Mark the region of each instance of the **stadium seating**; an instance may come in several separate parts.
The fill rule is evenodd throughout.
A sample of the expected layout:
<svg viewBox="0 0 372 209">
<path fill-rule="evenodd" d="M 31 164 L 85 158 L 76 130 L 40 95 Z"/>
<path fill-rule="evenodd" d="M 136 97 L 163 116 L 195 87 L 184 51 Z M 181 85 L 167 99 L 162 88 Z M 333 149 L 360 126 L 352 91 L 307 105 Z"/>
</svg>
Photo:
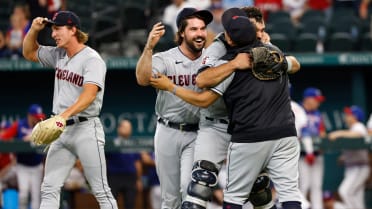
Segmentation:
<svg viewBox="0 0 372 209">
<path fill-rule="evenodd" d="M 330 36 L 326 43 L 326 51 L 333 52 L 341 52 L 354 51 L 354 42 L 352 36 L 348 33 L 342 32 L 338 32 L 330 35 Z"/>
<path fill-rule="evenodd" d="M 318 41 L 317 35 L 310 33 L 303 33 L 299 35 L 295 40 L 293 48 L 293 51 L 298 52 L 316 52 L 316 48 Z"/>
<path fill-rule="evenodd" d="M 278 47 L 284 52 L 292 51 L 291 50 L 292 44 L 288 37 L 284 34 L 280 33 L 271 33 L 270 35 L 271 39 L 271 43 L 272 43 Z"/>
<path fill-rule="evenodd" d="M 284 11 L 275 11 L 277 12 L 272 12 L 268 14 L 268 18 L 267 22 L 273 24 L 277 22 L 287 21 L 291 21 L 290 14 L 288 12 Z"/>
<path fill-rule="evenodd" d="M 302 23 L 307 22 L 314 19 L 323 19 L 321 20 L 325 21 L 325 14 L 324 12 L 319 10 L 314 10 L 310 9 L 305 11 L 300 19 L 301 24 Z"/>
<path fill-rule="evenodd" d="M 361 38 L 360 42 L 359 46 L 360 44 L 360 49 L 363 51 L 372 51 L 372 38 L 371 33 L 364 33 Z"/>
<path fill-rule="evenodd" d="M 313 17 L 315 18 L 310 18 L 305 20 L 300 23 L 299 30 L 302 33 L 310 33 L 315 35 L 322 40 L 323 40 L 326 38 L 327 32 L 327 24 L 324 19 L 325 18 L 317 17 Z"/>
</svg>

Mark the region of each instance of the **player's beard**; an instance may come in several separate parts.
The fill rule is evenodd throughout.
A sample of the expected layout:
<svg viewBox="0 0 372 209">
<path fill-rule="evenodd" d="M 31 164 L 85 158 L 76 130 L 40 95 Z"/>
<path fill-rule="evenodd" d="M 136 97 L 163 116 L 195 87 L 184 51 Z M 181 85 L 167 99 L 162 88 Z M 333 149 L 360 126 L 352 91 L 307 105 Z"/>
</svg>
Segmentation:
<svg viewBox="0 0 372 209">
<path fill-rule="evenodd" d="M 190 50 L 195 53 L 201 52 L 203 49 L 205 45 L 206 40 L 205 37 L 201 37 L 201 36 L 190 39 L 189 38 L 185 36 L 185 43 L 186 45 L 189 49 Z M 201 40 L 201 43 L 199 43 L 195 40 Z"/>
</svg>

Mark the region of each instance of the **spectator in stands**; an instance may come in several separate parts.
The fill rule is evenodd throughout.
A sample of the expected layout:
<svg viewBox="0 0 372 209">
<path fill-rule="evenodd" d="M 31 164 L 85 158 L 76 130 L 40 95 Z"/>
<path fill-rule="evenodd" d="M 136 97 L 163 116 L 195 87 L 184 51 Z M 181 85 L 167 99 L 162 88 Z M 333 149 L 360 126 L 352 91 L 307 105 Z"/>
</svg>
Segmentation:
<svg viewBox="0 0 372 209">
<path fill-rule="evenodd" d="M 138 193 L 142 192 L 143 187 L 142 182 L 142 170 L 141 157 L 139 153 L 126 153 L 117 152 L 113 153 L 107 153 L 106 157 L 107 161 L 108 177 L 108 181 L 114 196 L 119 203 L 118 197 L 120 192 L 122 193 L 124 200 L 125 209 L 135 209 L 135 205 Z M 114 144 L 117 146 L 122 146 L 127 140 L 131 140 L 130 138 L 132 134 L 132 123 L 128 120 L 122 120 L 119 124 L 117 131 L 118 136 L 114 140 Z"/>
<path fill-rule="evenodd" d="M 299 164 L 300 188 L 301 192 L 306 197 L 308 193 L 310 197 L 311 208 L 316 209 L 323 209 L 322 191 L 324 168 L 324 158 L 321 150 L 313 144 L 326 136 L 325 128 L 322 116 L 319 108 L 322 102 L 324 102 L 325 98 L 319 89 L 313 87 L 305 88 L 303 95 L 302 106 L 306 112 L 307 120 L 306 126 L 301 129 L 300 140 L 303 146 L 303 150 L 301 152 Z"/>
<path fill-rule="evenodd" d="M 49 16 L 51 17 L 57 12 L 62 10 L 66 10 L 66 1 L 68 0 L 47 0 L 48 10 Z"/>
<path fill-rule="evenodd" d="M 372 17 L 371 18 L 371 13 L 372 7 L 371 0 L 361 0 L 359 7 L 359 16 L 360 18 L 366 20 L 364 19 L 370 20 Z"/>
<path fill-rule="evenodd" d="M 315 10 L 322 11 L 325 13 L 325 17 L 327 22 L 330 20 L 332 13 L 332 1 L 334 0 L 307 0 L 306 2 L 306 6 L 307 10 Z"/>
<path fill-rule="evenodd" d="M 344 149 L 341 156 L 344 163 L 345 167 L 344 177 L 339 187 L 338 192 L 343 202 L 345 208 L 352 208 L 365 209 L 366 207 L 364 199 L 365 187 L 366 180 L 369 176 L 369 170 L 370 172 L 369 164 L 368 149 Z M 352 138 L 367 138 L 368 136 L 367 128 L 363 123 L 365 115 L 363 110 L 359 106 L 353 105 L 344 109 L 344 120 L 348 128 L 347 130 L 337 130 L 329 133 L 328 138 L 332 141 L 336 140 L 340 138 L 348 138 L 352 140 Z"/>
<path fill-rule="evenodd" d="M 199 10 L 203 10 L 208 8 L 211 4 L 211 0 L 187 0 L 191 5 L 192 3 L 192 7 L 197 8 Z"/>
<path fill-rule="evenodd" d="M 283 10 L 288 12 L 290 15 L 292 22 L 294 25 L 298 25 L 303 14 L 305 10 L 306 2 L 308 0 L 283 0 Z"/>
<path fill-rule="evenodd" d="M 5 58 L 9 57 L 9 51 L 6 44 L 5 36 L 4 32 L 0 30 L 0 58 Z"/>
<path fill-rule="evenodd" d="M 188 2 L 184 0 L 172 0 L 172 3 L 165 7 L 165 8 L 162 19 L 163 23 L 166 24 L 171 25 L 175 34 L 178 30 L 178 28 L 176 24 L 176 19 L 178 14 L 183 8 L 188 7 L 193 7 L 193 5 Z"/>
<path fill-rule="evenodd" d="M 40 205 L 40 190 L 41 182 L 43 174 L 43 155 L 36 153 L 24 153 L 20 152 L 16 154 L 17 162 L 16 168 L 18 185 L 19 185 L 19 209 L 28 209 L 30 204 L 30 209 L 38 209 Z M 15 122 L 5 131 L 0 135 L 0 139 L 9 139 L 20 140 L 28 142 L 31 140 L 30 136 L 33 128 L 39 121 L 45 118 L 45 114 L 44 114 L 41 106 L 37 104 L 32 104 L 28 110 L 27 117 Z M 29 203 L 29 197 L 31 201 Z"/>
<path fill-rule="evenodd" d="M 244 7 L 253 6 L 254 4 L 254 0 L 222 0 L 223 6 L 224 9 L 226 10 L 230 8 L 235 7 L 239 8 Z"/>
<path fill-rule="evenodd" d="M 209 45 L 214 39 L 216 35 L 222 32 L 224 32 L 224 29 L 221 20 L 222 15 L 224 11 L 222 0 L 212 0 L 211 6 L 207 9 L 213 14 L 213 21 L 209 24 L 207 29 L 208 31 L 206 47 L 210 46 Z"/>
<path fill-rule="evenodd" d="M 269 21 L 268 20 L 269 13 L 276 12 L 282 10 L 283 6 L 282 4 L 282 0 L 255 0 L 254 2 L 254 6 L 258 7 L 261 10 L 265 21 Z"/>
<path fill-rule="evenodd" d="M 141 159 L 143 164 L 146 169 L 147 170 L 146 175 L 148 186 L 150 188 L 149 195 L 148 199 L 151 206 L 150 208 L 153 209 L 160 209 L 161 207 L 161 198 L 160 183 L 156 172 L 155 161 L 155 157 L 154 152 L 149 153 L 145 152 L 141 152 Z"/>
<path fill-rule="evenodd" d="M 14 6 L 13 12 L 10 17 L 10 29 L 7 31 L 6 36 L 6 42 L 7 46 L 10 51 L 11 55 L 9 55 L 13 58 L 19 58 L 23 56 L 22 53 L 22 48 L 23 40 L 26 34 L 30 27 L 30 22 L 29 17 L 30 19 L 29 11 L 27 6 L 22 4 L 21 4 Z"/>
</svg>

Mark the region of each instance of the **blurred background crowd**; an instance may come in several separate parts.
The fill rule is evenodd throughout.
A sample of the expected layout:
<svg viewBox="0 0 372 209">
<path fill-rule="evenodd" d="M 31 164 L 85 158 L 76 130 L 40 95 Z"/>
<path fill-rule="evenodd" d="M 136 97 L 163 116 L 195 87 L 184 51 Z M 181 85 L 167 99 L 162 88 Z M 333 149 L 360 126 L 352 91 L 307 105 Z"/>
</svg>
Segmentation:
<svg viewBox="0 0 372 209">
<path fill-rule="evenodd" d="M 156 21 L 161 21 L 166 25 L 167 32 L 157 49 L 161 50 L 175 45 L 173 41 L 176 30 L 175 19 L 178 12 L 185 7 L 191 7 L 210 10 L 214 16 L 214 22 L 208 27 L 210 39 L 213 39 L 214 35 L 222 31 L 221 16 L 224 10 L 231 7 L 256 6 L 262 10 L 266 24 L 266 31 L 270 34 L 272 42 L 287 52 L 313 52 L 372 51 L 371 32 L 371 22 L 370 11 L 372 7 L 369 0 L 76 0 L 72 1 L 64 0 L 1 0 L 0 15 L 0 57 L 9 57 L 16 58 L 21 56 L 20 51 L 22 39 L 29 28 L 32 19 L 38 16 L 51 18 L 56 11 L 65 9 L 74 11 L 80 16 L 82 23 L 82 29 L 90 34 L 89 45 L 98 50 L 106 56 L 138 56 L 143 48 L 148 31 Z M 39 42 L 43 44 L 54 44 L 47 30 L 39 37 Z"/>
<path fill-rule="evenodd" d="M 22 59 L 22 42 L 33 18 L 40 16 L 51 18 L 58 10 L 72 10 L 80 16 L 82 23 L 82 30 L 90 34 L 88 45 L 98 50 L 104 57 L 138 57 L 145 44 L 147 35 L 153 24 L 160 20 L 166 25 L 166 33 L 155 49 L 161 51 L 176 45 L 173 41 L 176 30 L 175 20 L 178 13 L 184 6 L 210 10 L 214 16 L 213 22 L 208 26 L 209 44 L 215 35 L 224 31 L 221 22 L 221 15 L 229 7 L 257 6 L 263 11 L 266 25 L 266 31 L 270 34 L 271 42 L 287 53 L 298 52 L 324 53 L 329 52 L 372 52 L 371 13 L 372 5 L 369 0 L 0 0 L 0 58 L 15 60 Z M 121 208 L 130 209 L 160 209 L 160 190 L 155 168 L 153 152 L 106 152 L 109 183 Z M 350 152 L 342 153 L 337 162 L 345 167 L 345 179 L 351 175 L 346 168 L 354 167 L 355 162 L 369 169 L 363 180 L 357 171 L 358 177 L 362 181 L 357 188 L 341 183 L 338 191 L 327 191 L 322 188 L 323 178 L 327 174 L 324 169 L 323 151 L 314 144 L 313 149 L 302 152 L 300 172 L 301 190 L 314 209 L 326 208 L 331 209 L 364 209 L 366 205 L 350 208 L 341 206 L 346 202 L 352 202 L 356 199 L 364 198 L 364 202 L 368 202 L 364 193 L 355 192 L 372 188 L 371 167 L 371 154 L 369 149 L 361 149 L 362 157 L 353 162 L 348 161 Z M 38 209 L 41 179 L 45 154 L 41 152 L 31 153 L 11 152 L 13 153 L 0 153 L 0 174 L 2 197 L 0 208 L 7 209 Z M 368 133 L 372 136 L 372 120 L 367 111 L 356 105 L 352 105 L 343 111 L 345 131 L 326 133 L 319 108 L 323 102 L 327 102 L 319 89 L 312 87 L 305 90 L 299 103 L 307 115 L 307 124 L 312 124 L 313 130 L 305 129 L 298 134 L 319 140 L 326 138 L 333 140 L 345 137 L 364 138 L 368 144 Z M 78 160 L 64 186 L 61 209 L 78 208 L 85 209 L 98 208 L 89 192 L 89 188 L 82 174 L 84 172 Z M 46 117 L 42 107 L 37 104 L 31 104 L 27 110 L 24 118 L 13 121 L 1 120 L 0 141 L 29 141 L 29 134 L 36 122 Z M 117 126 L 117 137 L 110 139 L 115 146 L 124 146 L 126 140 L 132 140 L 132 124 L 130 120 L 122 120 Z M 221 208 L 224 171 L 221 171 L 220 187 L 216 189 L 214 199 L 208 209 Z M 39 37 L 39 43 L 47 45 L 56 45 L 50 36 L 50 29 L 46 28 Z M 365 127 L 361 132 L 358 127 L 355 135 L 349 135 L 355 125 Z"/>
</svg>

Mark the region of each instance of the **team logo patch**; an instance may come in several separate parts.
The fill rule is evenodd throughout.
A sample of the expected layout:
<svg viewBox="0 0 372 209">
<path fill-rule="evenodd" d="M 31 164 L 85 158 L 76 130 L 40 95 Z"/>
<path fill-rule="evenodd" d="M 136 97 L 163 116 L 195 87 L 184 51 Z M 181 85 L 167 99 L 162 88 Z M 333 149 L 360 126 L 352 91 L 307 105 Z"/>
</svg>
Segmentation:
<svg viewBox="0 0 372 209">
<path fill-rule="evenodd" d="M 205 56 L 202 61 L 203 66 L 205 64 L 206 64 L 209 58 L 209 56 Z"/>
</svg>

